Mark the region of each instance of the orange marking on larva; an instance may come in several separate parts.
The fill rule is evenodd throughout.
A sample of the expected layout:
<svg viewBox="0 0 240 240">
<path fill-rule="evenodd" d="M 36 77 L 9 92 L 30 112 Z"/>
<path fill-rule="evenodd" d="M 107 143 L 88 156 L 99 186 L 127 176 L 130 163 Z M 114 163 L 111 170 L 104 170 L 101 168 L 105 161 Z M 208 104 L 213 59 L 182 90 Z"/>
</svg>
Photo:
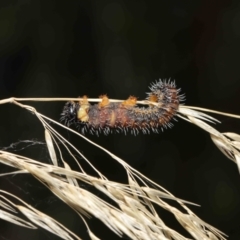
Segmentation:
<svg viewBox="0 0 240 240">
<path fill-rule="evenodd" d="M 81 105 L 88 104 L 88 99 L 87 95 L 85 95 L 81 98 L 82 97 L 78 97 L 82 99 L 79 101 L 80 106 Z"/>
<path fill-rule="evenodd" d="M 158 102 L 158 98 L 157 95 L 151 94 L 149 97 L 149 101 L 154 102 Z"/>
<path fill-rule="evenodd" d="M 103 100 L 99 103 L 99 107 L 104 107 L 108 105 L 109 105 L 109 97 L 108 99 L 107 95 L 100 95 L 99 98 Z"/>
<path fill-rule="evenodd" d="M 121 104 L 124 106 L 134 107 L 136 105 L 137 99 L 136 97 L 132 96 L 131 96 Z"/>
<path fill-rule="evenodd" d="M 148 101 L 156 103 L 158 102 L 158 107 L 161 107 L 163 105 L 157 95 L 153 94 L 149 95 Z M 154 104 L 149 104 L 152 106 L 154 106 Z"/>
</svg>

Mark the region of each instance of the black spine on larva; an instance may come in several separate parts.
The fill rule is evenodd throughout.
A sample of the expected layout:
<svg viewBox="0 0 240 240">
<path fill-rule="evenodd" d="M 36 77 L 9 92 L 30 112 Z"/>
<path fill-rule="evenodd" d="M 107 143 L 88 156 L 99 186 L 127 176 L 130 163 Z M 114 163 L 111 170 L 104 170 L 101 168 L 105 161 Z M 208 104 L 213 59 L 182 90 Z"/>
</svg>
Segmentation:
<svg viewBox="0 0 240 240">
<path fill-rule="evenodd" d="M 79 108 L 79 104 L 74 102 L 67 102 L 64 107 L 62 113 L 61 112 L 60 122 L 62 122 L 67 126 L 69 126 L 76 123 L 77 117 L 77 112 Z"/>
</svg>

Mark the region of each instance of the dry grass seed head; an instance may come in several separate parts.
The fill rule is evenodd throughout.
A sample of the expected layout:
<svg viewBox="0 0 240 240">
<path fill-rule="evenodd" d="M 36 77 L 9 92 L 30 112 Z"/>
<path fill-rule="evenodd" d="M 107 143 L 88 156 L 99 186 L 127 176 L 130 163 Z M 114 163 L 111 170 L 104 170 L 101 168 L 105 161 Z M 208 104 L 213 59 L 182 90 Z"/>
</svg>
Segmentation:
<svg viewBox="0 0 240 240">
<path fill-rule="evenodd" d="M 110 181 L 91 165 L 90 161 L 81 155 L 98 174 L 100 178 L 95 178 L 87 175 L 79 164 L 81 172 L 72 171 L 67 163 L 63 160 L 60 149 L 56 140 L 60 141 L 69 152 L 69 156 L 73 156 L 71 149 L 81 154 L 77 149 L 50 126 L 44 119 L 51 121 L 65 128 L 67 128 L 39 113 L 33 108 L 17 102 L 17 99 L 12 98 L 1 101 L 0 103 L 12 102 L 34 113 L 42 123 L 45 129 L 45 135 L 49 153 L 54 165 L 43 164 L 31 159 L 1 151 L 0 154 L 0 161 L 5 164 L 9 165 L 18 169 L 22 172 L 27 172 L 33 175 L 47 187 L 57 196 L 80 214 L 88 229 L 89 234 L 92 239 L 98 239 L 90 230 L 87 225 L 84 216 L 90 217 L 91 215 L 97 217 L 113 231 L 120 236 L 124 233 L 132 239 L 188 239 L 166 226 L 160 218 L 154 208 L 153 203 L 157 204 L 173 214 L 182 226 L 196 239 L 225 239 L 220 231 L 207 224 L 197 217 L 186 206 L 182 200 L 176 198 L 167 191 L 131 167 L 121 159 L 95 143 L 78 133 L 70 129 L 69 130 L 104 151 L 121 164 L 125 169 L 128 175 L 129 185 L 124 185 Z M 220 149 L 225 148 L 229 151 L 234 153 L 235 158 L 240 157 L 235 151 L 239 151 L 239 136 L 228 133 L 222 134 L 201 120 L 212 122 L 216 122 L 217 120 L 206 114 L 186 107 L 180 106 L 177 115 L 207 131 L 215 138 L 221 139 L 218 145 L 222 144 Z M 57 223 L 38 211 L 30 212 L 23 207 L 19 209 L 24 212 L 35 224 L 45 228 L 50 231 L 59 234 L 60 229 Z M 79 187 L 77 179 L 91 185 L 105 194 L 118 204 L 119 209 L 104 201 L 88 191 Z M 176 200 L 188 213 L 183 213 L 179 210 L 170 206 L 161 198 L 168 198 Z M 61 160 L 64 164 L 65 169 L 57 166 L 57 155 L 53 147 L 56 146 Z M 137 104 L 149 104 L 149 101 L 138 101 Z M 68 234 L 64 233 L 64 239 L 70 239 Z M 46 221 L 40 225 L 41 219 L 43 217 Z M 143 187 L 138 184 L 137 179 L 144 185 Z M 155 187 L 155 189 L 149 187 L 149 183 Z M 119 103 L 122 100 L 112 100 Z M 234 139 L 231 141 L 227 138 Z"/>
</svg>

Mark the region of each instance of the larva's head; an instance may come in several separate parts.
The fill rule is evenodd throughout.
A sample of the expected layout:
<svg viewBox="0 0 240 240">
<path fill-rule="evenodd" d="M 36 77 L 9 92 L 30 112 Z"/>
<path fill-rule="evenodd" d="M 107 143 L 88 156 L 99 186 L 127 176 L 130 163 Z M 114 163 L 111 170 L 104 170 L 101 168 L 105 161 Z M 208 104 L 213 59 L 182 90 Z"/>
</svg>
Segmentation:
<svg viewBox="0 0 240 240">
<path fill-rule="evenodd" d="M 74 102 L 67 102 L 64 107 L 62 112 L 61 115 L 60 121 L 64 123 L 65 125 L 69 126 L 74 123 L 75 123 L 76 119 L 77 119 L 77 115 L 79 108 L 79 104 Z"/>
</svg>

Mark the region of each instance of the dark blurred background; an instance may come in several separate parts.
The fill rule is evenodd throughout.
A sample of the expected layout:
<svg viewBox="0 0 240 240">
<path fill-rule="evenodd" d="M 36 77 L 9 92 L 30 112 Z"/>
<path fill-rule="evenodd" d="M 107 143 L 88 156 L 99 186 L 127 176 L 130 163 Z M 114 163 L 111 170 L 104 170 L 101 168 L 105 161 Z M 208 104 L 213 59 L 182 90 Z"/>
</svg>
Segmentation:
<svg viewBox="0 0 240 240">
<path fill-rule="evenodd" d="M 186 104 L 239 114 L 240 86 L 240 2 L 228 0 L 210 0 L 199 1 L 170 0 L 148 1 L 144 0 L 118 1 L 73 0 L 69 1 L 35 0 L 0 0 L 0 98 L 17 97 L 76 97 L 86 94 L 90 97 L 96 97 L 106 92 L 110 98 L 125 99 L 131 94 L 143 99 L 150 83 L 160 78 L 171 78 L 176 80 L 177 85 L 186 96 Z M 172 129 L 159 134 L 143 135 L 136 136 L 119 134 L 107 136 L 87 136 L 125 160 L 129 164 L 179 197 L 200 204 L 202 207 L 189 207 L 201 218 L 227 234 L 230 240 L 240 239 L 240 176 L 236 165 L 225 157 L 211 141 L 209 135 L 197 127 L 180 119 Z M 84 239 L 89 239 L 86 228 L 78 216 L 32 177 L 25 175 L 15 175 L 0 178 L 0 187 L 20 197 L 33 206 L 55 218 Z M 0 106 L 0 147 L 4 148 L 20 140 L 33 140 L 44 141 L 43 127 L 32 114 L 16 106 L 8 104 Z M 91 159 L 92 163 L 110 179 L 126 183 L 126 177 L 123 170 L 110 158 L 84 141 L 65 132 L 64 136 L 77 146 L 79 150 Z M 61 239 L 43 230 L 27 230 L 0 220 L 0 239 L 18 240 L 27 239 Z M 27 147 L 23 144 L 23 151 L 19 145 L 9 151 L 33 157 L 44 162 L 50 162 L 46 147 L 42 145 Z M 30 104 L 49 117 L 58 120 L 64 103 L 32 102 Z M 240 133 L 240 120 L 219 116 L 215 116 L 223 123 L 216 126 L 219 131 Z M 92 219 L 87 222 L 95 234 L 102 239 L 119 239 L 112 233 L 97 220 Z M 159 209 L 160 215 L 168 225 L 186 236 L 190 237 L 169 214 Z M 12 170 L 1 164 L 1 172 Z"/>
</svg>

